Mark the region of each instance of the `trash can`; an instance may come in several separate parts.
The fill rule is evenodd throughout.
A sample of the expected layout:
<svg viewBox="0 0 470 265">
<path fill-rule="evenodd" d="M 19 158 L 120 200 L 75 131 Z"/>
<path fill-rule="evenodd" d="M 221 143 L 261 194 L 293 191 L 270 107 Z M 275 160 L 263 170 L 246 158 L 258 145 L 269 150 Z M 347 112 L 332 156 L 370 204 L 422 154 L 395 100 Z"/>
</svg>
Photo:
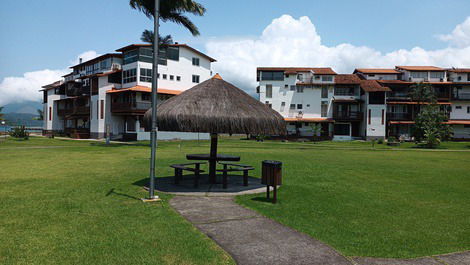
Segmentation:
<svg viewBox="0 0 470 265">
<path fill-rule="evenodd" d="M 282 184 L 282 162 L 278 161 L 268 160 L 264 160 L 266 161 L 262 161 L 262 174 L 261 183 L 267 187 L 267 199 L 271 198 L 270 197 L 270 186 L 274 187 L 273 188 L 273 198 L 272 202 L 275 203 L 277 202 L 277 186 Z"/>
<path fill-rule="evenodd" d="M 270 160 L 265 160 L 263 161 L 262 162 L 262 177 L 261 182 L 263 185 L 274 186 L 281 185 L 282 183 L 282 162 L 278 161 Z"/>
</svg>

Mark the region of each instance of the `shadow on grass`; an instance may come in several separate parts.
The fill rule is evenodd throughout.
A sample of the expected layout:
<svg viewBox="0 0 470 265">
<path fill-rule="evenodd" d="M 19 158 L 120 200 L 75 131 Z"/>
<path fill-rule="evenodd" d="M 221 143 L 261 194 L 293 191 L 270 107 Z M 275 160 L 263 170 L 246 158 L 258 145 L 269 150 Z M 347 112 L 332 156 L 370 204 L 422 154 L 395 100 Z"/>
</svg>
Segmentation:
<svg viewBox="0 0 470 265">
<path fill-rule="evenodd" d="M 255 197 L 250 200 L 260 202 L 272 204 L 272 198 L 269 199 L 265 197 Z"/>
<path fill-rule="evenodd" d="M 130 195 L 118 192 L 117 193 L 113 187 L 105 196 L 116 195 L 120 196 L 125 197 L 136 200 L 141 200 L 141 199 Z"/>
</svg>

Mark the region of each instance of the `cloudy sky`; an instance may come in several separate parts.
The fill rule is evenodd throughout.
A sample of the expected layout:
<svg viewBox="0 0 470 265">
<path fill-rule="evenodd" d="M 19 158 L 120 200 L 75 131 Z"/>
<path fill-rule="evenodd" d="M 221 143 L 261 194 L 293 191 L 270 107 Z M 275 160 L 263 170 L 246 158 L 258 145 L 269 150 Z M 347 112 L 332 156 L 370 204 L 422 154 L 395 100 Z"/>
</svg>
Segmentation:
<svg viewBox="0 0 470 265">
<path fill-rule="evenodd" d="M 256 85 L 255 74 L 256 66 L 330 66 L 340 73 L 350 73 L 355 67 L 392 67 L 396 65 L 434 65 L 444 67 L 470 67 L 470 0 L 425 1 L 415 0 L 396 0 L 389 4 L 384 1 L 361 0 L 355 1 L 339 0 L 317 1 L 305 0 L 250 0 L 232 1 L 200 0 L 207 9 L 205 17 L 192 19 L 200 27 L 201 37 L 192 37 L 184 28 L 168 23 L 162 24 L 161 31 L 165 34 L 171 34 L 175 40 L 199 49 L 218 60 L 212 67 L 224 77 L 252 94 Z M 144 16 L 129 8 L 127 0 L 83 0 L 79 2 L 55 0 L 40 1 L 28 0 L 23 1 L 3 0 L 0 15 L 2 19 L 0 26 L 2 56 L 0 58 L 0 105 L 30 100 L 40 100 L 41 95 L 38 91 L 42 85 L 53 82 L 69 71 L 68 67 L 76 62 L 78 58 L 91 59 L 97 55 L 106 53 L 131 43 L 138 43 L 141 30 L 152 27 L 152 22 Z"/>
</svg>

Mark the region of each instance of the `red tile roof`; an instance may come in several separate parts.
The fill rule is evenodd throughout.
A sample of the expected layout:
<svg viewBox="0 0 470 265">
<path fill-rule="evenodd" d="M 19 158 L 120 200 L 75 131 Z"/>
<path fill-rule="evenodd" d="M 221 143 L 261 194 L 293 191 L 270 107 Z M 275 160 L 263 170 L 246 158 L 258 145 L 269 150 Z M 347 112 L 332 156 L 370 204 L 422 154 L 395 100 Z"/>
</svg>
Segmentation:
<svg viewBox="0 0 470 265">
<path fill-rule="evenodd" d="M 195 53 L 200 55 L 206 58 L 212 62 L 216 62 L 217 61 L 213 58 L 197 50 L 186 44 L 182 44 L 176 43 L 175 44 L 171 44 L 167 46 L 174 47 L 183 47 L 188 49 L 194 52 Z M 152 44 L 133 44 L 126 46 L 116 50 L 116 51 L 121 52 L 125 52 L 125 51 L 141 47 L 152 47 Z"/>
<path fill-rule="evenodd" d="M 109 53 L 99 56 L 87 61 L 81 63 L 70 67 L 68 68 L 74 68 L 79 66 L 91 64 L 101 60 L 103 60 L 111 57 L 122 58 L 122 54 L 118 53 Z"/>
<path fill-rule="evenodd" d="M 402 101 L 399 101 L 395 102 L 387 102 L 387 104 L 394 105 L 417 105 L 418 103 L 419 102 Z M 451 103 L 449 102 L 438 102 L 435 104 L 440 105 L 451 105 Z M 421 102 L 420 104 L 426 105 L 430 104 L 427 102 Z"/>
<path fill-rule="evenodd" d="M 360 84 L 361 80 L 357 75 L 353 74 L 339 74 L 335 76 L 335 84 Z"/>
<path fill-rule="evenodd" d="M 448 69 L 449 72 L 460 73 L 470 73 L 470 68 L 451 68 L 453 69 Z"/>
<path fill-rule="evenodd" d="M 151 89 L 150 87 L 140 86 L 133 86 L 135 87 L 120 89 L 115 89 L 107 90 L 106 93 L 119 93 L 128 91 L 141 92 L 146 92 L 151 93 Z M 158 94 L 178 95 L 182 93 L 183 91 L 158 88 L 157 90 Z"/>
<path fill-rule="evenodd" d="M 327 67 L 319 67 L 315 68 L 307 67 L 259 67 L 258 66 L 257 71 L 283 71 L 287 74 L 295 74 L 299 72 L 308 72 L 312 71 L 314 74 L 321 75 L 334 75 L 338 74 L 331 69 L 333 68 Z"/>
<path fill-rule="evenodd" d="M 374 80 L 361 80 L 360 85 L 363 90 L 367 92 L 382 92 L 393 91 L 388 87 L 382 86 L 378 81 Z"/>
<path fill-rule="evenodd" d="M 470 125 L 470 120 L 448 120 L 448 122 L 444 122 L 447 124 L 454 125 Z"/>
<path fill-rule="evenodd" d="M 333 122 L 335 121 L 329 118 L 285 118 L 283 119 L 287 122 Z"/>
<path fill-rule="evenodd" d="M 398 74 L 402 73 L 400 72 L 395 69 L 377 68 L 358 68 L 354 70 L 354 73 L 358 72 L 366 74 Z"/>
<path fill-rule="evenodd" d="M 411 71 L 445 71 L 445 69 L 433 66 L 396 66 L 396 69 Z"/>
</svg>

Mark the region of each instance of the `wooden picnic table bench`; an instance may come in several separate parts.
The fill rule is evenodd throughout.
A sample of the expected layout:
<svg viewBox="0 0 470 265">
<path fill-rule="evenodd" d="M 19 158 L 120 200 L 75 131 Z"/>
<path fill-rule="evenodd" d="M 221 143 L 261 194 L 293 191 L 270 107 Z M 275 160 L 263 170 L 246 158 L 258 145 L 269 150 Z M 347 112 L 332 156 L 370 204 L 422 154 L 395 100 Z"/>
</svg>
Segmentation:
<svg viewBox="0 0 470 265">
<path fill-rule="evenodd" d="M 243 171 L 243 184 L 244 186 L 248 186 L 248 171 L 250 170 L 254 170 L 254 167 L 253 167 L 249 165 L 237 164 L 225 162 L 217 162 L 222 165 L 223 165 L 223 169 L 218 169 L 217 171 L 219 172 L 223 172 L 223 188 L 225 189 L 227 188 L 228 176 L 228 172 L 232 172 Z"/>
<path fill-rule="evenodd" d="M 196 162 L 192 163 L 174 164 L 173 164 L 169 166 L 175 169 L 175 184 L 178 185 L 180 180 L 183 178 L 183 171 L 187 171 L 194 172 L 195 177 L 194 180 L 194 187 L 198 187 L 199 183 L 200 173 L 205 171 L 200 169 L 200 165 L 202 164 L 206 164 L 206 162 Z M 190 167 L 190 166 L 194 166 L 195 167 Z"/>
</svg>

